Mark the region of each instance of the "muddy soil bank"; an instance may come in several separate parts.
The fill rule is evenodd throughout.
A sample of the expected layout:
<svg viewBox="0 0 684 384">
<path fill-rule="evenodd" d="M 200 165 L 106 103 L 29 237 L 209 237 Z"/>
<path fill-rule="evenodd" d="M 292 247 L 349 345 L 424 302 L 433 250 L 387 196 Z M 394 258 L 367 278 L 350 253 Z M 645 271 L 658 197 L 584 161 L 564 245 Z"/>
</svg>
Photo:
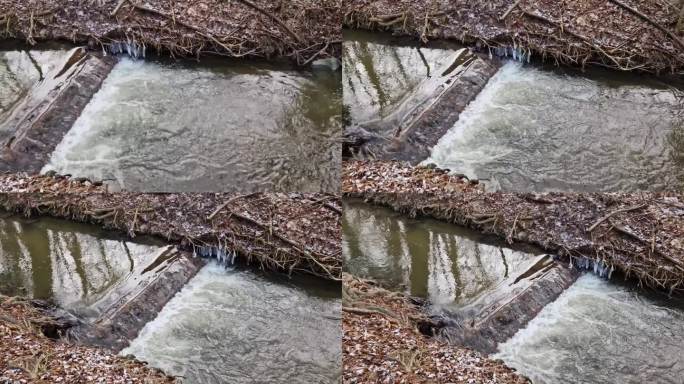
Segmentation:
<svg viewBox="0 0 684 384">
<path fill-rule="evenodd" d="M 354 383 L 392 382 L 399 383 L 466 382 L 491 383 L 528 383 L 527 379 L 518 375 L 499 361 L 490 360 L 479 353 L 465 348 L 447 344 L 434 338 L 424 335 L 418 328 L 430 329 L 431 323 L 421 311 L 419 307 L 404 295 L 387 291 L 379 287 L 371 281 L 361 280 L 345 273 L 343 277 L 343 369 L 345 382 Z"/>
<path fill-rule="evenodd" d="M 6 120 L 0 123 L 3 144 L 0 153 L 0 171 L 38 173 L 48 162 L 54 150 L 79 117 L 83 109 L 88 104 L 116 63 L 115 57 L 103 57 L 87 53 L 84 48 L 76 48 L 64 57 L 62 63 L 49 72 L 41 75 L 41 79 L 13 109 Z"/>
<path fill-rule="evenodd" d="M 31 44 L 42 41 L 61 40 L 88 45 L 94 49 L 128 53 L 134 56 L 144 56 L 147 51 L 155 50 L 177 56 L 195 56 L 213 54 L 231 57 L 274 58 L 288 58 L 301 65 L 307 65 L 316 59 L 339 57 L 341 37 L 340 23 L 342 18 L 340 3 L 334 0 L 317 1 L 299 0 L 284 3 L 265 0 L 206 0 L 193 2 L 113 0 L 65 3 L 52 0 L 41 0 L 29 3 L 15 0 L 1 0 L 0 5 L 0 21 L 3 37 L 24 40 Z"/>
<path fill-rule="evenodd" d="M 263 194 L 259 193 L 243 195 L 206 193 L 202 194 L 162 194 L 106 193 L 106 187 L 91 182 L 55 176 L 26 176 L 9 174 L 0 176 L 0 206 L 6 210 L 26 215 L 42 215 L 94 224 L 128 233 L 132 237 L 139 235 L 150 235 L 160 237 L 202 256 L 211 256 L 228 263 L 235 258 L 256 264 L 263 269 L 284 271 L 288 273 L 301 272 L 312 274 L 328 279 L 340 280 L 342 260 L 340 240 L 341 232 L 341 202 L 338 196 L 321 194 Z"/>
<path fill-rule="evenodd" d="M 144 382 L 149 383 L 174 383 L 175 379 L 165 376 L 162 372 L 148 367 L 143 363 L 117 356 L 110 352 L 92 347 L 79 346 L 47 338 L 43 332 L 47 328 L 53 329 L 60 322 L 53 317 L 51 309 L 22 299 L 0 296 L 0 382 L 52 382 L 89 383 L 99 380 L 110 383 Z"/>
<path fill-rule="evenodd" d="M 348 27 L 375 30 L 388 30 L 398 34 L 415 36 L 424 41 L 431 39 L 452 39 L 475 44 L 484 51 L 526 60 L 533 56 L 551 60 L 559 63 L 580 66 L 595 65 L 626 71 L 642 71 L 663 74 L 681 74 L 684 70 L 684 35 L 675 31 L 680 11 L 667 2 L 624 0 L 585 0 L 576 2 L 536 0 L 528 1 L 474 1 L 453 3 L 448 1 L 408 0 L 397 1 L 383 0 L 346 0 L 345 4 L 344 25 Z"/>
<path fill-rule="evenodd" d="M 451 175 L 445 170 L 415 167 L 399 162 L 370 162 L 350 161 L 343 164 L 343 196 L 363 199 L 370 203 L 389 206 L 395 210 L 413 216 L 428 216 L 497 236 L 511 243 L 517 242 L 533 244 L 574 264 L 590 265 L 601 276 L 611 276 L 614 271 L 621 271 L 626 278 L 634 278 L 642 285 L 676 294 L 684 293 L 684 197 L 679 193 L 595 193 L 587 194 L 565 193 L 530 194 L 500 193 L 486 193 L 479 187 L 459 176 Z"/>
</svg>

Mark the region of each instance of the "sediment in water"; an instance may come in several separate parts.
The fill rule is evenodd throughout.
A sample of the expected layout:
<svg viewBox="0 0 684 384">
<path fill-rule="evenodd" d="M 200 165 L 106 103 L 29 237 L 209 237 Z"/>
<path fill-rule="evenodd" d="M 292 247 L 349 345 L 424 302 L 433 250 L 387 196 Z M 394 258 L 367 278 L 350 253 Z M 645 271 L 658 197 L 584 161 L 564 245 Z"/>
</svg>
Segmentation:
<svg viewBox="0 0 684 384">
<path fill-rule="evenodd" d="M 150 235 L 162 238 L 200 256 L 215 257 L 224 262 L 239 260 L 255 263 L 263 269 L 313 274 L 328 279 L 336 280 L 340 279 L 342 259 L 339 239 L 341 235 L 341 206 L 339 197 L 322 194 L 179 194 L 106 193 L 106 187 L 88 182 L 64 177 L 5 175 L 0 177 L 0 192 L 14 192 L 0 194 L 0 206 L 6 210 L 26 215 L 43 215 L 99 225 L 105 228 L 122 231 L 131 235 Z"/>
<path fill-rule="evenodd" d="M 370 162 L 350 161 L 343 164 L 343 196 L 363 199 L 370 203 L 388 206 L 397 211 L 413 216 L 425 216 L 457 224 L 502 238 L 510 242 L 530 243 L 562 258 L 571 264 L 588 263 L 601 275 L 609 277 L 616 271 L 622 272 L 626 278 L 633 278 L 641 284 L 673 294 L 681 294 L 684 290 L 684 197 L 679 193 L 549 193 L 545 194 L 485 193 L 483 189 L 459 176 L 449 175 L 447 171 L 422 167 L 414 167 L 398 162 Z"/>
</svg>

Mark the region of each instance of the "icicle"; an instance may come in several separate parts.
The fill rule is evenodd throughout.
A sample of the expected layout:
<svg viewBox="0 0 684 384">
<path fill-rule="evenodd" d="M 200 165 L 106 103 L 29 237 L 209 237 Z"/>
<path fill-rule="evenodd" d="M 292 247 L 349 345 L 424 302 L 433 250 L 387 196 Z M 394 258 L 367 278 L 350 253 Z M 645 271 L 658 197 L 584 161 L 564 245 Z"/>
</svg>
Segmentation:
<svg viewBox="0 0 684 384">
<path fill-rule="evenodd" d="M 614 271 L 614 268 L 611 264 L 610 270 L 608 275 L 608 279 L 610 280 Z"/>
<path fill-rule="evenodd" d="M 513 60 L 518 60 L 517 53 L 517 49 L 515 41 L 512 50 L 512 54 Z"/>
<path fill-rule="evenodd" d="M 236 256 L 237 258 L 237 253 L 234 249 L 231 260 L 231 265 L 234 265 L 235 264 Z"/>
</svg>

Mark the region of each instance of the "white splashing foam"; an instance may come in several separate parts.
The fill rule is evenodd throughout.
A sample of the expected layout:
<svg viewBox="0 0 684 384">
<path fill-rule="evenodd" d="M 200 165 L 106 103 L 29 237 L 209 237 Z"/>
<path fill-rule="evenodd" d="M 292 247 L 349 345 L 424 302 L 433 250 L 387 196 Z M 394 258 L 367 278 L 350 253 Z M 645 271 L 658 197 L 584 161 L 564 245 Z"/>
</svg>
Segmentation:
<svg viewBox="0 0 684 384">
<path fill-rule="evenodd" d="M 168 303 L 155 320 L 147 324 L 140 334 L 121 355 L 131 354 L 172 375 L 181 375 L 189 382 L 216 383 L 252 383 L 256 377 L 262 382 L 286 382 L 297 383 L 320 382 L 337 382 L 341 360 L 341 327 L 338 318 L 341 309 L 339 300 L 322 299 L 297 288 L 260 278 L 249 272 L 228 271 L 216 262 L 205 267 Z"/>
<path fill-rule="evenodd" d="M 493 356 L 504 361 L 538 384 L 568 382 L 622 383 L 651 382 L 678 382 L 684 371 L 684 311 L 680 303 L 653 301 L 627 289 L 610 283 L 594 275 L 588 274 L 583 276 L 554 302 L 546 306 L 527 326 L 506 342 L 499 345 L 499 353 Z"/>
</svg>

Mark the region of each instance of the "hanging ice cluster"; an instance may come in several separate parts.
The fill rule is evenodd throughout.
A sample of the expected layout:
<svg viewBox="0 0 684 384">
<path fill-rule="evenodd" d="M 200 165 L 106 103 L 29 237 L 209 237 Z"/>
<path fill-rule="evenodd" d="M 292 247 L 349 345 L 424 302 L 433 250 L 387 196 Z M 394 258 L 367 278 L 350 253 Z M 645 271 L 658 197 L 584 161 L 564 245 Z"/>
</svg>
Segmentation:
<svg viewBox="0 0 684 384">
<path fill-rule="evenodd" d="M 105 45 L 106 52 L 116 55 L 122 54 L 126 54 L 132 58 L 137 59 L 146 57 L 146 48 L 145 44 L 140 44 L 134 40 L 127 39 L 127 41 L 115 42 Z"/>
<path fill-rule="evenodd" d="M 606 277 L 610 280 L 614 271 L 614 266 L 609 266 L 601 260 L 597 261 L 586 257 L 581 257 L 583 258 L 577 259 L 570 258 L 570 267 L 573 267 L 573 262 L 580 269 L 589 270 L 593 270 L 593 273 L 601 277 Z"/>
<path fill-rule="evenodd" d="M 489 53 L 490 59 L 495 55 L 499 57 L 510 57 L 517 61 L 521 62 L 525 62 L 529 63 L 531 59 L 532 53 L 530 49 L 526 49 L 523 47 L 514 43 L 514 46 L 499 46 L 492 49 L 490 46 Z"/>
<path fill-rule="evenodd" d="M 225 248 L 205 246 L 193 246 L 193 255 L 205 258 L 215 258 L 221 263 L 230 266 L 234 265 L 237 256 L 237 252 Z"/>
</svg>

